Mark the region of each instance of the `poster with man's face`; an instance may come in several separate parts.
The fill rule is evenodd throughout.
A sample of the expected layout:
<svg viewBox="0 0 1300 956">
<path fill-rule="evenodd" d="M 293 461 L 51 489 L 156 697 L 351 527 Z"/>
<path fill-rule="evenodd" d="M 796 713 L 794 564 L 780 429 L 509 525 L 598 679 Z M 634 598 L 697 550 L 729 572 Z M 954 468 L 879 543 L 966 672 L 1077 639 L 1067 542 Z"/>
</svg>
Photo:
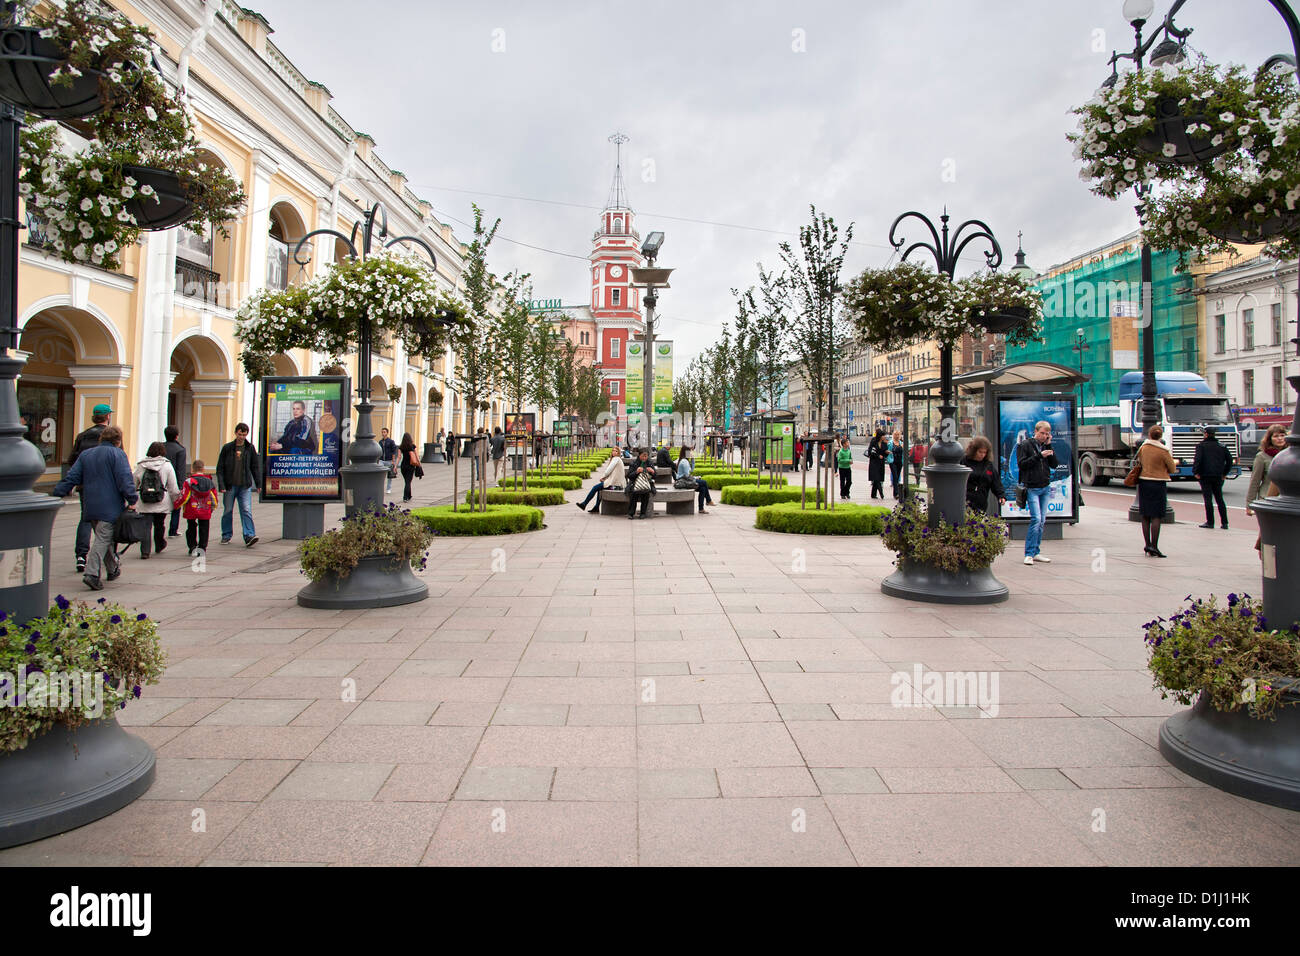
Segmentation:
<svg viewBox="0 0 1300 956">
<path fill-rule="evenodd" d="M 341 500 L 342 492 L 339 471 L 343 463 L 343 439 L 346 411 L 347 379 L 335 377 L 303 377 L 299 378 L 268 378 L 264 380 L 264 402 L 262 430 L 264 473 L 261 501 L 316 501 Z"/>
</svg>

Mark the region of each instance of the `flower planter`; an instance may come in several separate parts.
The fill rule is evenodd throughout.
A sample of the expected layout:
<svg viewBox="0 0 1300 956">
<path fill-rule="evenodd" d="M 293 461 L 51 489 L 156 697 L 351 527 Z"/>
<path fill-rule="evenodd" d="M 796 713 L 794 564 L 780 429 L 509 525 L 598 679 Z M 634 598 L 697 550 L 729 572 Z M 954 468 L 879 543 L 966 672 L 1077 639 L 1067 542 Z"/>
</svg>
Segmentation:
<svg viewBox="0 0 1300 956">
<path fill-rule="evenodd" d="M 73 76 L 68 85 L 52 83 L 49 76 L 65 61 L 61 51 L 52 40 L 40 37 L 38 29 L 30 27 L 15 27 L 0 31 L 0 98 L 27 112 L 49 119 L 65 119 L 82 118 L 101 112 L 108 105 L 101 95 L 102 72 L 82 69 L 82 76 Z"/>
<path fill-rule="evenodd" d="M 901 560 L 895 572 L 881 582 L 881 591 L 887 595 L 912 600 L 946 604 L 986 604 L 1004 602 L 1009 596 L 1008 588 L 995 578 L 991 568 L 953 572 L 915 562 Z"/>
<path fill-rule="evenodd" d="M 991 305 L 985 309 L 972 312 L 971 318 L 972 322 L 980 326 L 992 334 L 1004 334 L 1015 328 L 1025 324 L 1032 318 L 1032 313 L 1029 308 L 1018 306 L 1002 308 Z"/>
<path fill-rule="evenodd" d="M 1205 115 L 1182 116 L 1176 99 L 1163 97 L 1156 102 L 1157 128 L 1139 140 L 1139 147 L 1148 154 L 1147 161 L 1162 165 L 1200 165 L 1226 152 L 1233 145 L 1226 135 L 1217 147 L 1212 144 L 1212 136 L 1202 135 L 1188 135 L 1187 126 L 1204 123 L 1214 126 Z M 1166 155 L 1165 147 L 1168 143 L 1174 147 L 1173 155 Z"/>
<path fill-rule="evenodd" d="M 194 205 L 187 188 L 176 173 L 145 166 L 123 165 L 122 174 L 137 180 L 136 195 L 124 204 L 126 211 L 132 215 L 141 229 L 148 231 L 161 231 L 187 222 L 193 215 Z M 147 185 L 153 189 L 156 196 L 141 195 L 140 188 Z"/>
<path fill-rule="evenodd" d="M 1202 693 L 1191 708 L 1168 718 L 1162 726 L 1159 735 L 1159 752 L 1179 770 L 1218 789 L 1264 803 L 1300 811 L 1300 705 L 1278 706 L 1275 721 L 1252 718 L 1245 709 L 1234 712 L 1219 711 L 1213 707 L 1207 694 Z M 1286 701 L 1300 700 L 1295 684 L 1283 695 Z"/>
<path fill-rule="evenodd" d="M 348 576 L 341 578 L 332 573 L 321 580 L 304 586 L 297 595 L 297 603 L 303 607 L 340 610 L 396 606 L 423 600 L 428 596 L 428 586 L 416 578 L 408 562 L 394 560 L 391 555 L 371 555 L 363 558 Z"/>
<path fill-rule="evenodd" d="M 60 724 L 31 741 L 24 749 L 0 755 L 0 848 L 15 846 L 76 828 L 112 813 L 137 799 L 151 786 L 155 775 L 155 754 L 143 739 L 127 733 L 113 716 L 72 729 Z"/>
</svg>

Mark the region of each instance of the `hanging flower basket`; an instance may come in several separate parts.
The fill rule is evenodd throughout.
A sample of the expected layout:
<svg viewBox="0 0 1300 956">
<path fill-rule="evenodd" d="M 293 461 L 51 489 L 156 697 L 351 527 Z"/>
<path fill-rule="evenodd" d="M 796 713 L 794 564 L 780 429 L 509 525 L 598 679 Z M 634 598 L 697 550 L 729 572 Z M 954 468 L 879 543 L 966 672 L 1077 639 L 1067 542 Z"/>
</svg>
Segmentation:
<svg viewBox="0 0 1300 956">
<path fill-rule="evenodd" d="M 846 313 L 856 328 L 861 341 L 876 348 L 891 349 L 925 341 L 934 337 L 935 320 L 944 314 L 951 297 L 952 285 L 947 277 L 908 262 L 902 262 L 889 269 L 867 269 L 851 282 L 845 290 Z"/>
<path fill-rule="evenodd" d="M 126 180 L 134 179 L 139 185 L 135 195 L 124 203 L 124 207 L 143 231 L 161 231 L 189 221 L 193 217 L 194 203 L 191 197 L 192 185 L 183 182 L 176 172 L 144 166 L 124 165 L 121 170 Z M 194 184 L 201 190 L 202 184 Z"/>
<path fill-rule="evenodd" d="M 1019 345 L 1041 340 L 1039 332 L 1043 316 L 1041 294 L 1016 275 L 985 270 L 971 275 L 956 283 L 950 307 L 953 312 L 964 316 L 970 325 L 990 333 L 1007 335 L 1008 344 Z"/>
<path fill-rule="evenodd" d="M 1147 161 L 1158 164 L 1179 165 L 1201 165 L 1232 148 L 1232 142 L 1221 134 L 1211 135 L 1215 127 L 1224 125 L 1206 115 L 1184 115 L 1178 99 L 1172 96 L 1164 96 L 1157 99 L 1155 105 L 1156 126 L 1154 130 L 1138 139 L 1138 147 L 1148 154 Z"/>
<path fill-rule="evenodd" d="M 76 75 L 67 74 L 64 82 L 50 79 L 52 75 L 58 76 L 66 61 L 65 51 L 52 39 L 41 36 L 39 29 L 32 27 L 14 27 L 0 32 L 0 98 L 24 111 L 47 119 L 69 119 L 86 117 L 102 111 L 108 105 L 102 90 L 103 73 L 94 69 L 80 69 Z"/>
</svg>

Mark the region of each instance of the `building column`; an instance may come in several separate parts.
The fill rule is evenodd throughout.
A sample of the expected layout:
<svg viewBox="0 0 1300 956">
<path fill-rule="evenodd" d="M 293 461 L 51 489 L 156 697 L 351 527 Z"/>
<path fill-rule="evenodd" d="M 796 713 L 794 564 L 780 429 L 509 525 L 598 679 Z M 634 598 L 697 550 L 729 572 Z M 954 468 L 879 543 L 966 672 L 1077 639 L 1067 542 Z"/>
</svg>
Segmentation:
<svg viewBox="0 0 1300 956">
<path fill-rule="evenodd" d="M 127 384 L 132 375 L 132 366 L 123 364 L 75 366 L 67 368 L 74 385 L 74 436 L 90 426 L 92 409 L 97 404 L 108 404 L 114 411 L 113 420 L 120 427 L 123 420 L 130 420 L 131 411 L 124 407 Z M 148 441 L 140 450 L 147 447 Z"/>
<path fill-rule="evenodd" d="M 252 155 L 253 169 L 252 189 L 247 206 L 248 210 L 247 283 L 240 300 L 266 287 L 267 260 L 269 229 L 269 213 L 271 202 L 271 179 L 279 171 L 278 163 L 261 150 L 255 150 Z M 254 415 L 252 392 L 242 374 L 236 373 L 238 377 L 241 414 L 242 420 L 252 423 Z"/>
</svg>

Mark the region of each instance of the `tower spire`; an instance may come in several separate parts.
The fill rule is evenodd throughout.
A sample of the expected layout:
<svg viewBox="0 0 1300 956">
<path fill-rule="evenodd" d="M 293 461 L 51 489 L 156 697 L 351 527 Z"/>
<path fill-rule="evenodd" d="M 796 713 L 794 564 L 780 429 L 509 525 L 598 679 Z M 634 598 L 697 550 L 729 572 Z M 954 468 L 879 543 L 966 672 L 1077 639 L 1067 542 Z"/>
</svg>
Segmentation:
<svg viewBox="0 0 1300 956">
<path fill-rule="evenodd" d="M 621 148 L 623 144 L 629 141 L 629 137 L 620 132 L 616 132 L 607 139 L 616 145 L 616 167 L 606 206 L 607 209 L 619 209 L 628 208 L 626 186 L 621 171 Z"/>
</svg>

